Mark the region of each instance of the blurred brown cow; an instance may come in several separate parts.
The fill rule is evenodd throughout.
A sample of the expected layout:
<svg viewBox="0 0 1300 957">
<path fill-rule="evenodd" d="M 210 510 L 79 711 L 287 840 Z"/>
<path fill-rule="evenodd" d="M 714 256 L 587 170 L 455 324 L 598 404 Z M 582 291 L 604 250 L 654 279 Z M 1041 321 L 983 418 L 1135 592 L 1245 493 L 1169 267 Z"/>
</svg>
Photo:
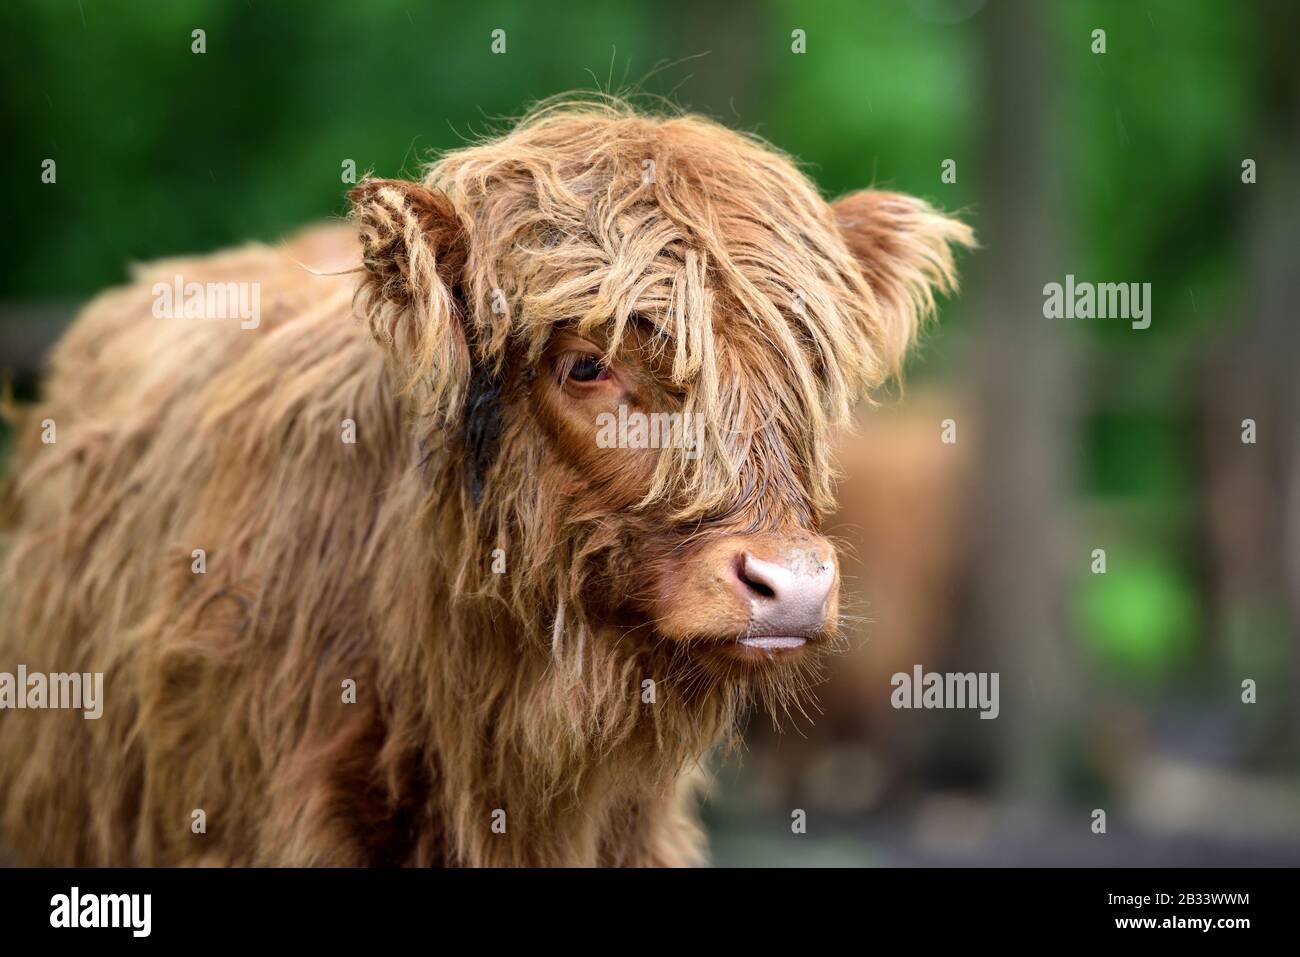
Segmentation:
<svg viewBox="0 0 1300 957">
<path fill-rule="evenodd" d="M 890 703 L 891 675 L 917 665 L 935 669 L 944 655 L 956 612 L 964 546 L 963 497 L 970 470 L 971 424 L 958 395 L 938 389 L 917 387 L 895 402 L 860 410 L 856 429 L 842 438 L 837 451 L 843 477 L 839 487 L 839 508 L 827 531 L 840 542 L 848 648 L 815 693 L 823 715 L 809 710 L 812 721 L 799 720 L 796 734 L 774 735 L 769 721 L 755 720 L 749 729 L 750 761 L 765 779 L 772 797 L 789 806 L 815 806 L 838 812 L 860 811 L 874 804 L 921 759 L 924 730 L 917 722 L 900 721 Z M 944 419 L 960 419 L 959 442 L 942 442 Z"/>
</svg>

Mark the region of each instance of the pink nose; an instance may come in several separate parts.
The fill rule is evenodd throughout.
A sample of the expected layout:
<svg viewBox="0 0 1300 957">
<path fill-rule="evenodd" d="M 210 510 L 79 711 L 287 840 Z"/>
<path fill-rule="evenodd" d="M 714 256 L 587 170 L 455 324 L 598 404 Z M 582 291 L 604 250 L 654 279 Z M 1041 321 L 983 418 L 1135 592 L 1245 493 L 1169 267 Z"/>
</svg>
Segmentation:
<svg viewBox="0 0 1300 957">
<path fill-rule="evenodd" d="M 750 634 L 762 636 L 810 637 L 821 630 L 826 620 L 828 599 L 836 582 L 836 570 L 833 556 L 823 558 L 811 550 L 798 552 L 781 563 L 760 559 L 747 551 L 741 553 L 736 567 L 737 576 L 751 605 Z"/>
</svg>

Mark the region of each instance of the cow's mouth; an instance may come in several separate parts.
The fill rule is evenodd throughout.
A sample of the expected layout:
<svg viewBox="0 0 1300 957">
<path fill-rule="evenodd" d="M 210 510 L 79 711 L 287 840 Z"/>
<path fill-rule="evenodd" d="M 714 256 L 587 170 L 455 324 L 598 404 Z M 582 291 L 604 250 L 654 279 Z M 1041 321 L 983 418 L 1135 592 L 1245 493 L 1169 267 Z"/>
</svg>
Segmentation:
<svg viewBox="0 0 1300 957">
<path fill-rule="evenodd" d="M 748 647 L 768 651 L 788 650 L 802 647 L 806 643 L 807 639 L 801 636 L 747 636 L 739 639 L 739 644 Z"/>
<path fill-rule="evenodd" d="M 710 643 L 709 648 L 729 660 L 759 666 L 793 660 L 802 656 L 810 640 L 805 636 L 760 636 L 746 635 L 730 640 Z"/>
</svg>

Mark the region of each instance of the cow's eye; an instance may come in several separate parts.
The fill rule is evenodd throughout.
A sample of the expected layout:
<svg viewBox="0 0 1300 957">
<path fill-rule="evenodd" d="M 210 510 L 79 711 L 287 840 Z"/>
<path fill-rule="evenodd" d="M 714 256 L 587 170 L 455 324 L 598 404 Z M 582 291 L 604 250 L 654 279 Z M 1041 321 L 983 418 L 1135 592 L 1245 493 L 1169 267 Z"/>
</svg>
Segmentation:
<svg viewBox="0 0 1300 957">
<path fill-rule="evenodd" d="M 568 368 L 567 377 L 568 381 L 583 382 L 591 382 L 609 378 L 609 371 L 596 355 L 584 354 L 576 357 Z"/>
</svg>

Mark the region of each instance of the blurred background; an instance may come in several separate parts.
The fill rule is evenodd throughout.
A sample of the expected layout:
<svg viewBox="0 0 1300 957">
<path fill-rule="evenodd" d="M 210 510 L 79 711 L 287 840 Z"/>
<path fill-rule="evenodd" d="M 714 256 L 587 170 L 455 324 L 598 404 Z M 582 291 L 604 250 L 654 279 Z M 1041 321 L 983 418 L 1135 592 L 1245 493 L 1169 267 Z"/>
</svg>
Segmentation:
<svg viewBox="0 0 1300 957">
<path fill-rule="evenodd" d="M 983 247 L 961 260 L 964 288 L 927 335 L 902 388 L 882 397 L 842 447 L 841 511 L 827 531 L 842 539 L 852 647 L 819 693 L 822 715 L 775 733 L 764 715 L 751 720 L 742 753 L 719 765 L 705 810 L 717 864 L 1300 864 L 1300 353 L 1300 102 L 1300 4 L 1132 0 L 1048 4 L 1029 0 L 830 0 L 819 2 L 441 3 L 377 0 L 363 4 L 180 0 L 166 4 L 47 0 L 3 5 L 2 108 L 8 227 L 0 236 L 0 359 L 21 399 L 35 394 L 44 352 L 88 295 L 124 279 L 130 262 L 264 239 L 345 211 L 343 165 L 396 177 L 556 92 L 633 87 L 761 135 L 796 157 L 828 196 L 871 185 L 917 194 L 968 219 Z M 891 674 L 924 670 L 1000 673 L 1000 716 L 891 708 Z M 1134 331 L 1126 320 L 1043 318 L 1043 286 L 1069 274 L 1081 281 L 1151 283 L 1151 328 Z M 206 31 L 206 53 L 191 53 L 193 29 Z M 42 183 L 44 160 L 56 161 L 56 183 Z M 505 53 L 492 53 L 492 31 L 505 30 Z M 1106 810 L 1106 834 L 1094 833 L 1094 809 Z M 794 811 L 806 811 L 806 834 L 791 830 Z"/>
</svg>

